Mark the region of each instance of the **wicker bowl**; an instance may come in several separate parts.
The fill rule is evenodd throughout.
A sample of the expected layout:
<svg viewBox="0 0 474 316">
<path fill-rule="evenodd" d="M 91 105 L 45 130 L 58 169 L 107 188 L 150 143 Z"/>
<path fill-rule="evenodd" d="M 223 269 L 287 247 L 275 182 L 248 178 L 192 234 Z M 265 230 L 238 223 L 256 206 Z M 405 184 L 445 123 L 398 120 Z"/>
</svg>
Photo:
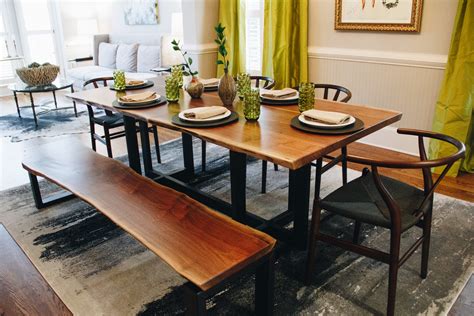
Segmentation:
<svg viewBox="0 0 474 316">
<path fill-rule="evenodd" d="M 45 65 L 34 68 L 28 68 L 24 67 L 15 70 L 20 79 L 26 84 L 30 86 L 42 86 L 51 84 L 56 78 L 59 72 L 60 68 L 55 65 Z"/>
</svg>

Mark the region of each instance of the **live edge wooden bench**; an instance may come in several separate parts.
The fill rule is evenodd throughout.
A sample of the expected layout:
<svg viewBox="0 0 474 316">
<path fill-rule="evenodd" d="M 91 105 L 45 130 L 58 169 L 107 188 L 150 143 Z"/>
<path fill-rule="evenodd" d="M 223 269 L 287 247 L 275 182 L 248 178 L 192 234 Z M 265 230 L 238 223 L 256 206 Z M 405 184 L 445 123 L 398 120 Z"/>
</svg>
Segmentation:
<svg viewBox="0 0 474 316">
<path fill-rule="evenodd" d="M 58 185 L 94 207 L 152 251 L 188 281 L 185 288 L 185 299 L 188 314 L 200 315 L 206 312 L 206 299 L 224 289 L 227 284 L 248 271 L 256 271 L 255 309 L 257 315 L 270 315 L 273 310 L 273 251 L 276 241 L 270 236 L 237 222 L 174 190 L 158 184 L 151 180 L 138 174 L 121 162 L 102 156 L 72 140 L 66 140 L 61 144 L 53 142 L 25 150 L 23 166 L 29 173 L 36 206 L 40 208 L 45 206 L 39 189 L 37 175 Z M 64 195 L 55 200 L 51 200 L 45 205 L 64 200 Z"/>
</svg>

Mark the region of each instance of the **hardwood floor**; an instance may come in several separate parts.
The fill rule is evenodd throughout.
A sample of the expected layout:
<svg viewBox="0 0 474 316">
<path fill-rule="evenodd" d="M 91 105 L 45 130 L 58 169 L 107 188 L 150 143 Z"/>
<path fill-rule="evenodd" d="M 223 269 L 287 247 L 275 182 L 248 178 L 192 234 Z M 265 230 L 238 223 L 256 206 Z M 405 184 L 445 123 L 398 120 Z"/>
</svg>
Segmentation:
<svg viewBox="0 0 474 316">
<path fill-rule="evenodd" d="M 0 315 L 73 315 L 31 262 L 2 225 L 0 224 L 0 263 Z"/>
</svg>

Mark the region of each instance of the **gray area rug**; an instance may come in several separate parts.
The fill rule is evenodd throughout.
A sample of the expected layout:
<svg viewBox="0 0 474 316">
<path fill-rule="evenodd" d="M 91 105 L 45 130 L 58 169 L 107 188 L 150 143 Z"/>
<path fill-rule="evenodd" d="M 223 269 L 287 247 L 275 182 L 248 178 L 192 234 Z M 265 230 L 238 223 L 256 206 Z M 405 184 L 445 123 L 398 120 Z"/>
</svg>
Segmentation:
<svg viewBox="0 0 474 316">
<path fill-rule="evenodd" d="M 183 279 L 164 263 L 134 239 L 88 205 L 77 199 L 38 211 L 34 206 L 29 186 L 25 185 L 0 193 L 0 220 L 28 255 L 75 315 L 178 315 L 183 313 L 182 291 Z M 324 244 L 320 246 L 320 254 L 315 275 L 309 287 L 302 282 L 306 252 L 296 251 L 285 251 L 276 263 L 275 300 L 276 315 L 300 314 L 357 315 L 384 315 L 386 307 L 388 266 Z M 396 313 L 400 315 L 441 315 L 446 313 L 473 269 L 474 204 L 436 194 L 429 271 L 426 281 L 419 278 L 420 258 L 419 251 L 408 260 L 399 272 Z M 261 161 L 249 160 L 247 175 L 248 209 L 265 216 L 273 216 L 286 209 L 287 198 L 288 172 L 283 168 L 276 172 L 269 165 L 268 176 L 268 194 L 260 195 Z M 197 173 L 193 184 L 225 200 L 230 200 L 228 151 L 208 143 L 208 173 Z M 253 276 L 244 277 L 207 303 L 211 315 L 229 314 L 234 315 L 252 314 L 254 289 Z M 162 145 L 162 158 L 164 162 L 159 168 L 165 170 L 174 170 L 181 167 L 181 145 L 179 140 Z M 363 244 L 387 250 L 389 235 L 386 230 L 363 226 Z M 322 224 L 323 231 L 342 237 L 350 238 L 354 224 L 337 216 Z M 340 169 L 335 168 L 323 177 L 322 196 L 340 186 Z M 401 245 L 408 245 L 416 239 L 416 233 L 410 232 L 403 236 Z M 54 192 L 58 188 L 45 182 L 40 182 L 43 192 Z M 200 142 L 195 142 L 195 156 L 198 163 Z M 350 171 L 350 179 L 359 176 L 358 172 Z"/>
<path fill-rule="evenodd" d="M 62 135 L 87 133 L 90 129 L 88 115 L 82 106 L 78 104 L 78 117 L 75 116 L 73 108 L 65 109 L 61 109 L 47 113 L 38 116 L 38 127 L 35 126 L 31 108 L 22 108 L 21 113 L 22 117 L 20 119 L 16 113 L 0 116 L 0 137 L 9 137 L 11 142 L 19 142 L 40 137 L 54 137 Z"/>
</svg>

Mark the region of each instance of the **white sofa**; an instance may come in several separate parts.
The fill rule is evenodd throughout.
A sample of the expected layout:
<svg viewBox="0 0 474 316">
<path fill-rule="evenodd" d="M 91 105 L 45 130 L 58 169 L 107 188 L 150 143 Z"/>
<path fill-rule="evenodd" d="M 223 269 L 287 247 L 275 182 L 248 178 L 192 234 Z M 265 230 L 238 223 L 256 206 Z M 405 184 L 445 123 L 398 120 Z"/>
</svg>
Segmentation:
<svg viewBox="0 0 474 316">
<path fill-rule="evenodd" d="M 124 70 L 127 78 L 140 79 L 147 79 L 157 76 L 150 69 L 169 66 L 180 62 L 179 56 L 172 51 L 170 42 L 172 38 L 168 36 L 157 37 L 148 35 L 124 36 L 114 36 L 106 34 L 94 35 L 94 46 L 93 57 L 94 65 L 71 68 L 67 72 L 68 78 L 74 82 L 75 89 L 81 90 L 84 82 L 93 78 L 106 77 L 111 77 L 116 69 Z"/>
</svg>

